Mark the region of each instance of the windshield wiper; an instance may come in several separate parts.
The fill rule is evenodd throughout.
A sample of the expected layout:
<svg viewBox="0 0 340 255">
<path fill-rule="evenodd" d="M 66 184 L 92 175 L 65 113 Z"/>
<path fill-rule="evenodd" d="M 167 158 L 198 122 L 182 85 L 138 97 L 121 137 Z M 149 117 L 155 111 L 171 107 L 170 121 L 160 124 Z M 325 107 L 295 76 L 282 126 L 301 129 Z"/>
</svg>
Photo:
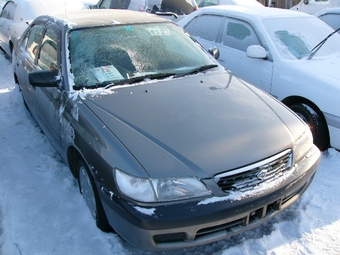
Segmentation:
<svg viewBox="0 0 340 255">
<path fill-rule="evenodd" d="M 189 72 L 182 74 L 178 74 L 175 76 L 176 78 L 181 77 L 188 75 L 196 74 L 204 71 L 210 69 L 218 67 L 218 65 L 216 64 L 209 64 L 211 65 L 207 65 L 201 66 L 189 71 Z"/>
<path fill-rule="evenodd" d="M 124 85 L 136 83 L 144 81 L 146 79 L 163 79 L 171 76 L 175 76 L 177 74 L 173 73 L 156 73 L 154 74 L 147 74 L 130 78 L 129 79 L 121 80 L 109 84 L 104 88 L 109 88 L 113 86 L 122 85 Z"/>
<path fill-rule="evenodd" d="M 340 28 L 337 29 L 331 33 L 324 39 L 311 50 L 311 53 L 307 59 L 309 60 L 312 59 L 312 58 L 325 43 L 328 39 L 340 30 Z"/>
</svg>

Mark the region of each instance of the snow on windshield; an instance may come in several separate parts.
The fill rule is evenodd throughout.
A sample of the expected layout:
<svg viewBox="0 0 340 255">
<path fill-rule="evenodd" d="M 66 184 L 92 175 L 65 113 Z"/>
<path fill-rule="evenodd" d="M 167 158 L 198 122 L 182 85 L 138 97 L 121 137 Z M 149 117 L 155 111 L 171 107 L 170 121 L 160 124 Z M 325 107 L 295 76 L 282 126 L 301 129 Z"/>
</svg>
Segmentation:
<svg viewBox="0 0 340 255">
<path fill-rule="evenodd" d="M 299 17 L 276 18 L 266 19 L 262 21 L 277 50 L 284 58 L 291 59 L 301 59 L 309 56 L 313 48 L 330 34 L 335 31 L 318 19 L 312 16 L 303 18 Z M 328 39 L 324 46 L 320 49 L 316 55 L 320 57 L 325 56 L 332 55 L 337 52 L 340 52 L 340 34 L 336 34 Z"/>
<path fill-rule="evenodd" d="M 122 81 L 148 74 L 177 73 L 183 72 L 184 67 L 188 69 L 199 66 L 204 65 L 214 64 L 208 55 L 175 25 L 168 23 L 161 23 L 157 24 L 145 24 L 122 26 L 91 28 L 81 29 L 75 30 L 70 33 L 69 54 L 72 73 L 75 87 L 81 88 L 85 87 L 90 88 L 98 86 L 100 87 L 115 82 Z"/>
</svg>

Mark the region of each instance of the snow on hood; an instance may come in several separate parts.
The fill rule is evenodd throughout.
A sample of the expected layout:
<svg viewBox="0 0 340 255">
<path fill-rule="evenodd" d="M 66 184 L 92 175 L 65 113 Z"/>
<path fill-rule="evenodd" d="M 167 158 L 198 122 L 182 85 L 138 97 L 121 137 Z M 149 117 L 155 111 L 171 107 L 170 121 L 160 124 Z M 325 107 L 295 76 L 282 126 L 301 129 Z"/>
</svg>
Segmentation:
<svg viewBox="0 0 340 255">
<path fill-rule="evenodd" d="M 336 79 L 338 85 L 340 82 L 340 74 L 339 70 L 340 66 L 340 55 L 338 52 L 337 54 L 326 56 L 319 57 L 315 56 L 312 59 L 308 60 L 307 59 L 296 61 L 296 62 L 299 68 L 304 69 L 305 69 L 305 71 L 309 73 L 316 74 L 317 76 L 321 76 L 325 79 L 327 79 L 327 77 L 331 79 Z"/>
<path fill-rule="evenodd" d="M 87 95 L 84 102 L 122 142 L 141 164 L 151 177 L 189 176 L 210 177 L 219 172 L 249 164 L 267 157 L 292 146 L 292 136 L 283 122 L 271 108 L 247 87 L 242 85 L 238 79 L 230 77 L 230 86 L 226 82 L 230 76 L 226 73 L 215 73 L 210 75 L 188 77 L 184 79 L 177 79 L 162 81 L 139 86 L 116 88 L 114 93 L 99 96 Z"/>
</svg>

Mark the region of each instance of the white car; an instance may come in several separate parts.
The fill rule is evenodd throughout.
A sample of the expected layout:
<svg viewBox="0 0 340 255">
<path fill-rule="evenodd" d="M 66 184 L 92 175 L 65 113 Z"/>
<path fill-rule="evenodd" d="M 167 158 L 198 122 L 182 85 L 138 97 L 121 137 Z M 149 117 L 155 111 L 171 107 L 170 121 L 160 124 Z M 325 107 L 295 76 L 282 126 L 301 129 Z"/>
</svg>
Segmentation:
<svg viewBox="0 0 340 255">
<path fill-rule="evenodd" d="M 340 28 L 340 7 L 336 7 L 338 8 L 328 8 L 321 10 L 314 14 L 317 17 L 329 25 L 335 30 Z M 340 33 L 340 31 L 337 32 Z"/>
<path fill-rule="evenodd" d="M 198 5 L 200 8 L 202 7 L 218 5 L 240 5 L 257 6 L 263 6 L 261 3 L 256 0 L 197 0 Z"/>
<path fill-rule="evenodd" d="M 340 150 L 340 103 L 339 99 L 340 89 L 340 35 L 329 26 L 316 17 L 305 13 L 288 10 L 264 7 L 226 6 L 201 8 L 178 22 L 187 32 L 191 34 L 207 49 L 217 46 L 220 52 L 219 62 L 238 76 L 264 90 L 288 106 L 310 125 L 314 138 L 314 143 L 323 151 L 330 146 Z M 330 34 L 333 35 L 326 39 Z"/>
<path fill-rule="evenodd" d="M 340 7 L 340 0 L 301 0 L 298 4 L 292 7 L 291 10 L 299 11 L 304 12 L 311 14 L 313 14 L 317 12 L 326 8 L 331 8 Z"/>
<path fill-rule="evenodd" d="M 44 14 L 48 14 L 74 10 L 79 10 L 88 8 L 84 1 L 76 0 L 70 0 L 61 2 L 58 0 L 11 0 L 6 2 L 2 9 L 0 16 L 0 46 L 5 52 L 7 54 L 11 57 L 13 48 L 15 42 L 21 35 L 30 23 L 37 17 Z"/>
</svg>

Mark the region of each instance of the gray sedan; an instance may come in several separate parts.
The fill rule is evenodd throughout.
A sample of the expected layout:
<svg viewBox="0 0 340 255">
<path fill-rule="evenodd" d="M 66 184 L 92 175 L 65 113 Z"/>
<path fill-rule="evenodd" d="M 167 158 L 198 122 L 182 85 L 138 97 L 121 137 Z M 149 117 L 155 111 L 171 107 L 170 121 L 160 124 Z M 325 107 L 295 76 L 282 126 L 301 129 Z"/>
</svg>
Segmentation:
<svg viewBox="0 0 340 255">
<path fill-rule="evenodd" d="M 215 48 L 207 52 L 178 26 L 171 21 L 147 13 L 119 10 L 87 10 L 60 16 L 40 16 L 28 27 L 15 49 L 13 60 L 14 77 L 21 89 L 25 104 L 44 132 L 61 156 L 69 165 L 72 173 L 79 181 L 79 188 L 99 228 L 105 231 L 115 230 L 120 236 L 139 248 L 147 250 L 165 250 L 182 248 L 214 242 L 254 227 L 271 218 L 295 202 L 307 188 L 312 180 L 320 160 L 320 151 L 313 144 L 311 133 L 307 125 L 286 107 L 267 94 L 238 78 L 220 66 L 212 56 L 219 57 Z"/>
</svg>

